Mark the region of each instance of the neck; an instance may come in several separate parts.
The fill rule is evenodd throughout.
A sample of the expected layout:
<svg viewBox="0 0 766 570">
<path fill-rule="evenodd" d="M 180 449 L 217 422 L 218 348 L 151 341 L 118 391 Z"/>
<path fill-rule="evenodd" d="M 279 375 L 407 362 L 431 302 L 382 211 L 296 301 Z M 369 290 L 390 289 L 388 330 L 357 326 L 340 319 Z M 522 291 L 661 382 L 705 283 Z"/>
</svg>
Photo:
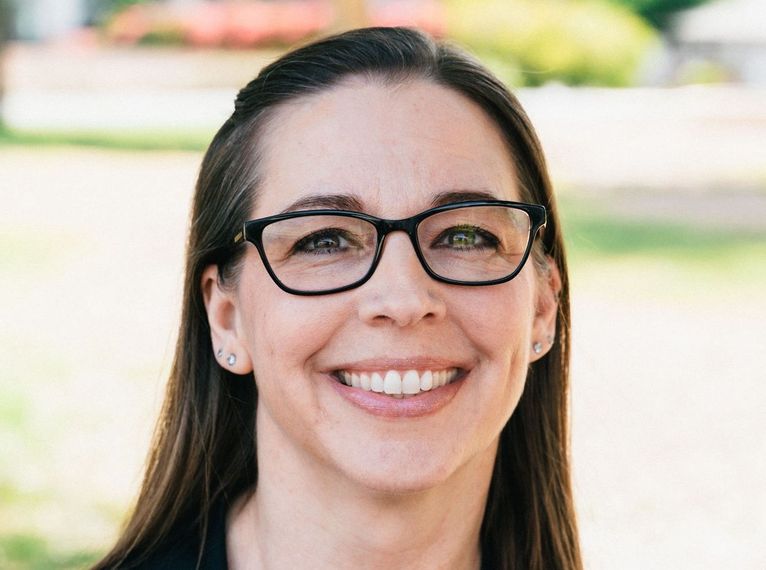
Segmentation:
<svg viewBox="0 0 766 570">
<path fill-rule="evenodd" d="M 276 570 L 306 567 L 349 569 L 354 568 L 447 568 L 459 570 L 478 570 L 480 563 L 479 535 L 496 452 L 496 444 L 449 476 L 445 481 L 424 490 L 396 493 L 372 489 L 340 475 L 325 464 L 304 458 L 305 454 L 290 448 L 277 428 L 265 422 L 258 422 L 259 479 L 256 492 L 242 498 L 229 513 L 227 548 L 231 568 L 235 570 Z"/>
</svg>

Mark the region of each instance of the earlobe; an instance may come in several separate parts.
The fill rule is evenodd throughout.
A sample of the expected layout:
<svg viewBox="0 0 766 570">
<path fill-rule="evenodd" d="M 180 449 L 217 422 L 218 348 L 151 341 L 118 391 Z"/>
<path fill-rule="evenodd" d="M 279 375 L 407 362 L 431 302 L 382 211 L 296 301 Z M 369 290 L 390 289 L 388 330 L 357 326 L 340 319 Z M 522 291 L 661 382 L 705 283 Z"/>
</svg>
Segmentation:
<svg viewBox="0 0 766 570">
<path fill-rule="evenodd" d="M 216 360 L 220 366 L 236 374 L 247 374 L 253 371 L 252 361 L 244 343 L 238 327 L 237 305 L 233 292 L 227 290 L 221 286 L 219 278 L 217 265 L 210 265 L 204 269 L 201 279 L 201 290 L 210 328 L 212 347 Z"/>
<path fill-rule="evenodd" d="M 539 277 L 536 304 L 536 312 L 534 320 L 530 350 L 530 361 L 535 361 L 543 357 L 549 351 L 555 340 L 556 324 L 558 312 L 558 301 L 562 286 L 560 273 L 556 264 L 552 258 L 546 256 L 547 271 Z"/>
</svg>

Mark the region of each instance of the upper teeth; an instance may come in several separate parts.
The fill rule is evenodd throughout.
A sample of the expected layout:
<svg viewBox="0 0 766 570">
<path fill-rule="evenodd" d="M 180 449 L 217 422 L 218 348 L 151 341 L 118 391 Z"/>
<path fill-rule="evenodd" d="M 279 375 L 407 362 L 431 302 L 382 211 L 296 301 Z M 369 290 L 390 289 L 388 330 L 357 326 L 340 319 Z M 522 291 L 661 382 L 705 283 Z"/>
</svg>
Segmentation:
<svg viewBox="0 0 766 570">
<path fill-rule="evenodd" d="M 449 384 L 457 375 L 457 368 L 436 371 L 428 370 L 421 372 L 410 370 L 402 372 L 391 370 L 383 372 L 358 372 L 339 371 L 339 377 L 347 385 L 365 390 L 397 396 L 402 395 L 413 395 Z"/>
</svg>

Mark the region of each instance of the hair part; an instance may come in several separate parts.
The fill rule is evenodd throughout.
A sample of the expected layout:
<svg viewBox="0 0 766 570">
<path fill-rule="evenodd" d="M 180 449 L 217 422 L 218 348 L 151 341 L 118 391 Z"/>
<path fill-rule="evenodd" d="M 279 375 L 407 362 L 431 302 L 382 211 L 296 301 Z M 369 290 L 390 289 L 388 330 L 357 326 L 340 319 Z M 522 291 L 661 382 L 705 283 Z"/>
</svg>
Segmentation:
<svg viewBox="0 0 766 570">
<path fill-rule="evenodd" d="M 482 556 L 488 567 L 504 570 L 521 567 L 531 570 L 580 570 L 582 566 L 570 480 L 568 398 L 570 340 L 569 297 L 566 260 L 555 201 L 542 150 L 533 128 L 517 99 L 479 62 L 460 49 L 407 28 L 368 28 L 337 35 L 294 50 L 263 69 L 236 97 L 234 112 L 215 136 L 204 157 L 195 190 L 186 255 L 185 281 L 180 329 L 164 403 L 137 503 L 116 546 L 95 568 L 124 567 L 145 558 L 173 536 L 193 532 L 203 542 L 212 506 L 222 500 L 228 503 L 257 486 L 255 419 L 258 393 L 252 376 L 240 377 L 219 366 L 214 357 L 200 279 L 206 266 L 217 264 L 221 283 L 235 284 L 243 248 L 232 248 L 232 240 L 253 209 L 259 183 L 260 139 L 273 112 L 289 102 L 327 90 L 354 76 L 394 86 L 421 78 L 455 91 L 481 107 L 502 133 L 515 166 L 522 200 L 543 204 L 548 210 L 548 223 L 535 244 L 534 262 L 543 279 L 551 259 L 561 276 L 555 342 L 547 355 L 530 365 L 525 390 L 513 414 L 502 432 L 480 536 Z M 195 521 L 191 528 L 179 528 L 186 519 Z"/>
</svg>

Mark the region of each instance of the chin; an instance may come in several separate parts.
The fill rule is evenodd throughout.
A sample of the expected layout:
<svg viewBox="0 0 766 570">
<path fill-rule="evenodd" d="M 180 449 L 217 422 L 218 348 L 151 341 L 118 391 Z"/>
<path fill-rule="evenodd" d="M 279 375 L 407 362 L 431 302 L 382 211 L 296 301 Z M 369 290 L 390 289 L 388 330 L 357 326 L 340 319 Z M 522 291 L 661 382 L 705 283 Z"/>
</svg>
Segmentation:
<svg viewBox="0 0 766 570">
<path fill-rule="evenodd" d="M 424 492 L 449 482 L 466 462 L 451 454 L 434 453 L 433 443 L 427 442 L 407 445 L 400 442 L 392 442 L 372 449 L 367 448 L 362 461 L 355 461 L 345 469 L 347 477 L 361 488 L 373 493 L 391 495 L 403 495 Z"/>
<path fill-rule="evenodd" d="M 391 478 L 385 477 L 372 477 L 366 476 L 356 481 L 360 486 L 370 494 L 393 497 L 423 493 L 438 487 L 447 481 L 449 477 L 439 476 L 433 476 L 433 474 L 420 472 L 422 473 L 411 473 L 404 477 Z"/>
</svg>

